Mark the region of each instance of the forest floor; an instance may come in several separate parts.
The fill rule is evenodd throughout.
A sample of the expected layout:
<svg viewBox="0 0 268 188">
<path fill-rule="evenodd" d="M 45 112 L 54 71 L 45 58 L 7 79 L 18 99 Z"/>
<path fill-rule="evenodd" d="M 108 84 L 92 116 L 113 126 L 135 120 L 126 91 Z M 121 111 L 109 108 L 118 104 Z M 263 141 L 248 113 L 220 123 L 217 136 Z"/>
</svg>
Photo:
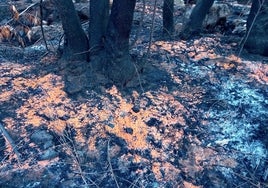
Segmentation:
<svg viewBox="0 0 268 188">
<path fill-rule="evenodd" d="M 65 188 L 86 187 L 163 188 L 174 187 L 197 188 L 250 187 L 259 188 L 268 187 L 268 58 L 247 53 L 244 49 L 238 57 L 241 35 L 227 34 L 216 32 L 203 34 L 186 41 L 176 38 L 166 39 L 162 36 L 161 5 L 158 5 L 150 55 L 142 73 L 139 74 L 123 88 L 118 88 L 102 75 L 81 68 L 89 65 L 85 62 L 79 62 L 66 68 L 54 52 L 47 53 L 43 40 L 24 48 L 7 43 L 0 44 L 0 124 L 7 133 L 0 136 L 0 187 L 34 188 L 39 187 L 60 187 Z M 131 51 L 138 59 L 147 53 L 153 9 L 153 1 L 146 6 L 146 15 L 137 40 Z M 45 31 L 50 49 L 56 49 L 62 33 L 60 23 L 56 22 L 46 27 Z M 133 28 L 132 39 L 135 35 L 141 15 L 142 4 L 138 2 Z M 6 135 L 10 135 L 9 141 Z M 181 15 L 177 12 L 177 17 Z"/>
</svg>

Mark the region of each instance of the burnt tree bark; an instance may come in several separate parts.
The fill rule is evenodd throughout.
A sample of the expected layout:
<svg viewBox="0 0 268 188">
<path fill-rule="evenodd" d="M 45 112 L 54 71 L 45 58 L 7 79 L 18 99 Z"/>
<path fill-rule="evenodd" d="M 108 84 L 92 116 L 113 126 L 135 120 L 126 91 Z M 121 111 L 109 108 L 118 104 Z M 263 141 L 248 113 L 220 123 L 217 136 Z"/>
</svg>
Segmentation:
<svg viewBox="0 0 268 188">
<path fill-rule="evenodd" d="M 109 14 L 109 0 L 91 0 L 90 3 L 90 17 L 89 30 L 89 34 L 90 54 L 92 55 L 96 54 L 101 50 L 103 49 L 104 45 L 104 40 L 106 33 L 106 29 L 108 24 Z"/>
<path fill-rule="evenodd" d="M 268 0 L 253 0 L 251 10 L 247 20 L 247 33 L 248 35 L 246 39 L 245 46 L 245 47 L 249 52 L 258 54 L 268 56 L 268 23 Z"/>
<path fill-rule="evenodd" d="M 187 22 L 185 27 L 180 36 L 183 39 L 187 39 L 194 35 L 198 35 L 200 32 L 201 31 L 203 22 L 209 10 L 213 4 L 214 2 L 214 0 L 198 0 L 196 5 L 193 10 L 191 14 L 188 22 Z"/>
<path fill-rule="evenodd" d="M 87 59 L 87 54 L 82 52 L 90 52 L 90 68 L 94 71 L 102 70 L 114 83 L 121 86 L 126 84 L 134 75 L 136 70 L 129 52 L 129 40 L 133 17 L 136 0 L 114 0 L 112 6 L 110 16 L 109 13 L 109 0 L 90 0 L 90 17 L 89 42 L 87 39 L 75 10 L 72 0 L 57 0 L 55 3 L 60 14 L 65 35 L 65 40 L 63 58 L 70 60 L 83 60 Z M 67 77 L 67 79 L 70 83 L 75 81 L 76 77 L 80 80 L 79 71 L 77 71 L 76 75 Z M 75 66 L 75 69 L 79 70 L 84 68 Z M 72 93 L 77 92 L 77 88 L 72 89 Z M 72 65 L 68 68 L 73 70 Z"/>
<path fill-rule="evenodd" d="M 174 30 L 174 15 L 173 17 L 174 9 L 174 0 L 164 0 L 163 11 L 163 33 L 166 34 L 167 34 L 171 36 L 173 34 Z"/>
<path fill-rule="evenodd" d="M 83 30 L 76 11 L 75 10 L 72 0 L 55 0 L 55 5 L 60 15 L 64 32 L 64 44 L 63 55 L 62 57 L 67 60 L 87 60 L 88 58 L 88 54 L 87 52 L 89 48 L 88 44 L 88 40 L 86 35 Z"/>
<path fill-rule="evenodd" d="M 114 0 L 112 6 L 111 10 L 111 14 L 109 20 L 105 37 L 105 41 L 106 67 L 106 72 L 109 78 L 113 80 L 116 83 L 120 85 L 125 85 L 134 75 L 136 70 L 129 53 L 129 40 L 132 23 L 136 1 L 137 0 Z"/>
</svg>

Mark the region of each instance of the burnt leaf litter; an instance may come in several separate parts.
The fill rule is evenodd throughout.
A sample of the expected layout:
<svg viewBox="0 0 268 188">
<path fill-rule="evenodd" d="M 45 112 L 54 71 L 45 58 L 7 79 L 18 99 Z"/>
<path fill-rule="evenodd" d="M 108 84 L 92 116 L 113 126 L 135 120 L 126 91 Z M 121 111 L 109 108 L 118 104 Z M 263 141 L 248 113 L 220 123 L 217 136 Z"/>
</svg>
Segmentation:
<svg viewBox="0 0 268 188">
<path fill-rule="evenodd" d="M 118 88 L 103 76 L 90 70 L 88 63 L 83 61 L 73 66 L 61 61 L 55 52 L 62 33 L 60 22 L 49 20 L 50 25 L 45 25 L 45 31 L 50 49 L 54 49 L 54 52 L 47 53 L 39 32 L 35 33 L 38 40 L 27 46 L 27 41 L 19 40 L 2 41 L 0 46 L 0 123 L 15 143 L 14 149 L 1 133 L 0 140 L 0 187 L 62 187 L 66 188 L 85 187 L 144 187 L 149 188 L 188 187 L 268 187 L 268 134 L 268 58 L 243 52 L 239 57 L 237 53 L 245 27 L 218 26 L 186 41 L 173 37 L 172 39 L 162 36 L 161 3 L 157 4 L 155 25 L 150 57 L 145 60 L 141 60 L 147 51 L 153 11 L 153 1 L 146 1 L 145 14 L 137 40 L 130 51 L 139 61 L 147 61 L 142 71 L 123 88 Z M 142 1 L 137 1 L 134 18 L 131 42 L 133 42 L 140 23 L 143 8 Z M 176 32 L 179 32 L 186 10 L 176 0 L 175 13 Z M 227 17 L 227 22 L 230 26 L 241 6 L 234 3 L 228 3 L 229 7 L 234 14 Z M 30 4 L 12 2 L 20 12 Z M 245 23 L 247 9 L 240 18 L 240 22 Z M 77 7 L 87 7 L 89 3 L 76 3 Z M 88 11 L 80 8 L 80 15 Z"/>
</svg>

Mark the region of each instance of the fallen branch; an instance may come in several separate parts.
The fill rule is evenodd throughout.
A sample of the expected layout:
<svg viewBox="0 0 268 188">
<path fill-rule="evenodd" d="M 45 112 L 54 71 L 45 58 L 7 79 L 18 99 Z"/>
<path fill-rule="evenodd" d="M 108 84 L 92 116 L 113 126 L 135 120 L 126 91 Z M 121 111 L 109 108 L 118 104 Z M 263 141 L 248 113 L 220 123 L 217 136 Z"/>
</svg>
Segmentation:
<svg viewBox="0 0 268 188">
<path fill-rule="evenodd" d="M 17 158 L 20 163 L 21 159 L 20 154 L 16 148 L 17 147 L 14 142 L 13 140 L 2 124 L 0 122 L 0 131 L 9 143 L 11 145 L 12 149 L 17 157 Z"/>
<path fill-rule="evenodd" d="M 114 180 L 116 184 L 116 187 L 119 188 L 120 188 L 119 184 L 118 183 L 115 175 L 113 169 L 111 162 L 109 151 L 110 149 L 110 140 L 108 140 L 107 153 L 107 157 L 110 168 L 110 171 Z"/>
<path fill-rule="evenodd" d="M 30 9 L 32 7 L 38 4 L 38 2 L 34 3 L 30 5 L 24 10 L 20 13 L 17 15 L 20 16 Z M 12 21 L 15 19 L 13 18 L 12 18 L 6 22 L 5 25 L 7 25 Z"/>
</svg>

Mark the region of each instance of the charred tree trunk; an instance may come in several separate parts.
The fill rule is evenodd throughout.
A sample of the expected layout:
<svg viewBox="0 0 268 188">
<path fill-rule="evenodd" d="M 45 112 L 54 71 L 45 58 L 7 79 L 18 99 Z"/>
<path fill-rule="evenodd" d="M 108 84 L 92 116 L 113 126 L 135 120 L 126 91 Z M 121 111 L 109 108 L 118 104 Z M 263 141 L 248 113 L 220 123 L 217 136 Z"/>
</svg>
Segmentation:
<svg viewBox="0 0 268 188">
<path fill-rule="evenodd" d="M 109 78 L 113 80 L 117 84 L 124 85 L 134 76 L 135 72 L 135 67 L 131 59 L 129 52 L 129 40 L 132 23 L 134 11 L 136 0 L 114 0 L 112 5 L 110 18 L 108 24 L 105 40 L 106 64 L 106 72 Z"/>
<path fill-rule="evenodd" d="M 91 68 L 91 73 L 95 71 L 103 71 L 116 85 L 121 86 L 126 84 L 134 76 L 136 69 L 129 52 L 129 40 L 133 17 L 136 0 L 114 0 L 112 5 L 110 17 L 109 14 L 109 0 L 91 0 L 90 5 L 90 22 L 89 35 L 90 39 L 89 42 L 82 28 L 73 4 L 71 0 L 57 0 L 55 2 L 60 14 L 65 35 L 64 53 L 63 56 L 65 59 L 78 60 L 87 60 L 87 55 L 88 49 L 90 49 L 90 64 L 78 63 L 67 66 L 68 77 L 67 75 L 66 82 L 68 93 L 74 93 L 78 92 L 83 88 L 83 84 L 81 84 L 81 80 L 86 84 L 86 76 L 90 72 L 86 72 L 88 68 Z"/>
<path fill-rule="evenodd" d="M 245 47 L 249 52 L 258 54 L 268 56 L 268 23 L 268 0 L 253 0 L 251 9 L 247 22 L 247 28 L 248 36 L 246 39 Z"/>
<path fill-rule="evenodd" d="M 167 34 L 171 36 L 173 34 L 174 30 L 174 15 L 173 17 L 174 9 L 174 0 L 164 0 L 163 11 L 163 33 L 166 34 Z"/>
<path fill-rule="evenodd" d="M 94 55 L 98 53 L 104 46 L 103 42 L 104 42 L 105 35 L 109 17 L 109 0 L 91 0 L 90 3 L 90 15 L 89 32 L 90 55 Z"/>
<path fill-rule="evenodd" d="M 183 39 L 187 39 L 194 35 L 195 35 L 199 34 L 202 28 L 202 25 L 205 18 L 209 10 L 213 4 L 214 2 L 214 0 L 198 0 L 196 5 L 193 10 L 191 14 L 188 22 L 187 22 L 185 27 L 180 36 Z"/>
<path fill-rule="evenodd" d="M 88 40 L 85 33 L 82 28 L 79 18 L 73 4 L 72 0 L 55 0 L 55 5 L 59 11 L 60 17 L 61 19 L 64 32 L 64 36 L 65 42 L 64 40 L 63 58 L 69 60 L 87 60 L 88 58 Z"/>
</svg>

